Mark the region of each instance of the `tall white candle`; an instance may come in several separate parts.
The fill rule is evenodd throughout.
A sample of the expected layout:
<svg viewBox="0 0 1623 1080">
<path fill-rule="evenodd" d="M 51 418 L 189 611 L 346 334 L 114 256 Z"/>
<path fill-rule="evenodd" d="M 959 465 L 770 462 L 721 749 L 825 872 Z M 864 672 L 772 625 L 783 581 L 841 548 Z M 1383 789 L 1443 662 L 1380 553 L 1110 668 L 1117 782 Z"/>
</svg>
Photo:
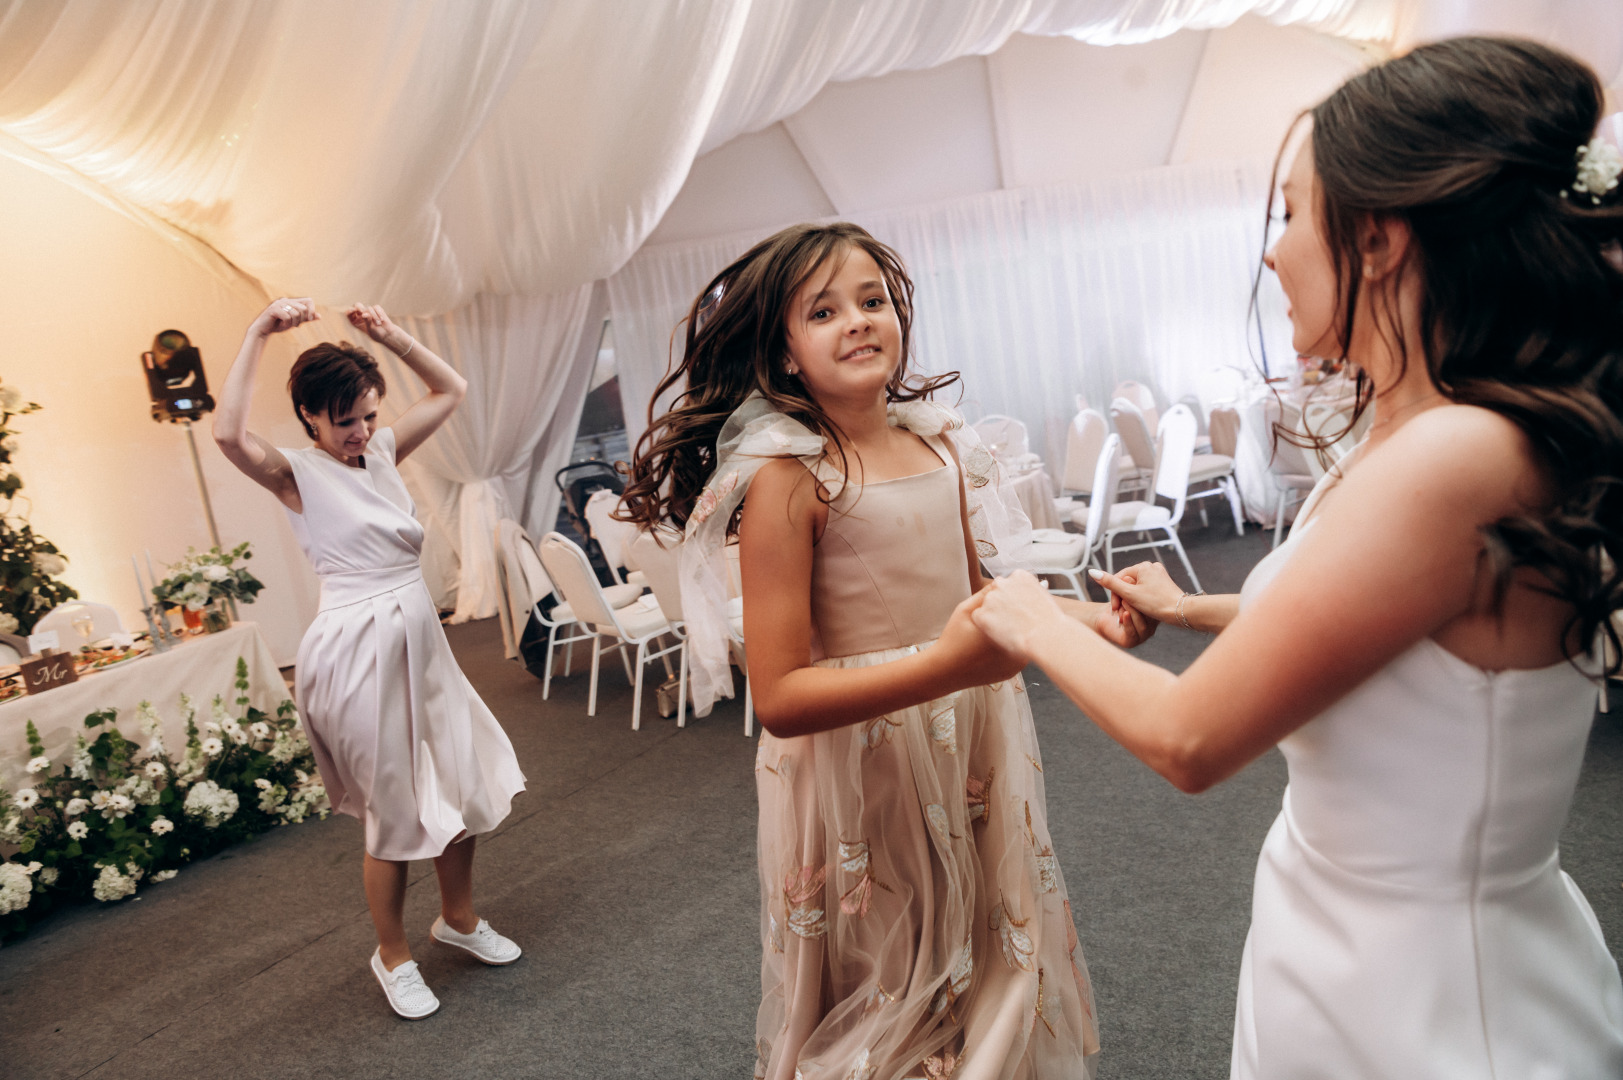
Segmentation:
<svg viewBox="0 0 1623 1080">
<path fill-rule="evenodd" d="M 135 556 L 132 553 L 132 570 L 134 571 L 138 589 L 138 594 L 141 598 L 141 607 L 146 608 L 152 603 L 148 595 L 146 586 L 140 576 L 139 567 Z"/>
</svg>

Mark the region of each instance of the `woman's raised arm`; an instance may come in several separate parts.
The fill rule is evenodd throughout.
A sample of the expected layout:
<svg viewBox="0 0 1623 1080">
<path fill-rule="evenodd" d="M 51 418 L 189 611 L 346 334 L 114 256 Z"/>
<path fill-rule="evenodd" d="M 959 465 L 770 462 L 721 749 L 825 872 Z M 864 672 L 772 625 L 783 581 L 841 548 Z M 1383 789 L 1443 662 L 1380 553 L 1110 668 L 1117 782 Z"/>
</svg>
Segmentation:
<svg viewBox="0 0 1623 1080">
<path fill-rule="evenodd" d="M 268 490 L 295 512 L 302 512 L 302 505 L 290 464 L 280 451 L 247 427 L 254 382 L 266 340 L 272 335 L 319 318 L 311 298 L 281 298 L 272 302 L 249 326 L 238 354 L 221 389 L 212 424 L 213 438 L 225 456 L 243 473 Z"/>
<path fill-rule="evenodd" d="M 468 383 L 454 368 L 391 321 L 384 309 L 375 305 L 357 305 L 346 312 L 350 322 L 374 340 L 394 352 L 428 386 L 428 393 L 408 408 L 392 425 L 395 436 L 395 458 L 397 462 L 404 459 L 447 420 L 465 397 Z"/>
</svg>

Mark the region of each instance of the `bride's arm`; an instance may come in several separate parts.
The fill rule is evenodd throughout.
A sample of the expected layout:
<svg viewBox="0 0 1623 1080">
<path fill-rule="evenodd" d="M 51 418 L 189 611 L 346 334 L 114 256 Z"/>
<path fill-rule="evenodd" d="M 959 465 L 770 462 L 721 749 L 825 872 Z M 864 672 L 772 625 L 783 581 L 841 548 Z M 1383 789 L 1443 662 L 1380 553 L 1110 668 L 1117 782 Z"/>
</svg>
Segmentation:
<svg viewBox="0 0 1623 1080">
<path fill-rule="evenodd" d="M 743 580 L 745 637 L 755 711 L 765 728 L 778 737 L 791 737 L 849 725 L 941 697 L 958 690 L 1013 677 L 1025 663 L 993 645 L 971 622 L 967 606 L 956 613 L 934 646 L 890 663 L 855 669 L 819 668 L 811 664 L 811 603 L 813 544 L 826 521 L 827 506 L 817 499 L 817 482 L 796 459 L 782 459 L 763 465 L 750 485 L 740 525 L 740 568 Z"/>
<path fill-rule="evenodd" d="M 1484 548 L 1480 528 L 1538 504 L 1542 496 L 1533 451 L 1513 423 L 1486 410 L 1459 407 L 1434 410 L 1408 423 L 1346 477 L 1278 576 L 1180 677 L 1121 652 L 1061 613 L 1029 575 L 996 584 L 976 610 L 975 623 L 1001 643 L 1034 659 L 1092 720 L 1129 750 L 1184 791 L 1200 791 L 1236 772 L 1419 641 L 1483 606 L 1477 567 Z M 1551 612 L 1550 647 L 1560 653 L 1559 612 Z"/>
<path fill-rule="evenodd" d="M 1096 570 L 1088 571 L 1093 580 L 1132 610 L 1155 623 L 1165 623 L 1209 633 L 1219 633 L 1232 622 L 1239 610 L 1239 594 L 1189 594 L 1176 584 L 1160 562 L 1142 562 L 1116 575 Z"/>
</svg>

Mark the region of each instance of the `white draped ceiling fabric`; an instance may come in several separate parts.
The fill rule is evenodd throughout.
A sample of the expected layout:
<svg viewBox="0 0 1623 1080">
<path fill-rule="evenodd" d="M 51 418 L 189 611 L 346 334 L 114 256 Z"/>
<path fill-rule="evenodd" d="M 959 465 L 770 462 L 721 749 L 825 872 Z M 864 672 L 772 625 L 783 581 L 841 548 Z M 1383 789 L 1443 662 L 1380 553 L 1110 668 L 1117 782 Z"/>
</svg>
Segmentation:
<svg viewBox="0 0 1623 1080">
<path fill-rule="evenodd" d="M 475 388 L 463 416 L 425 449 L 415 482 L 431 527 L 430 576 L 443 603 L 456 580 L 458 618 L 495 611 L 490 529 L 494 515 L 518 512 L 532 530 L 548 527 L 547 473 L 567 456 L 590 362 L 591 285 L 624 268 L 677 195 L 696 156 L 795 113 L 829 83 L 930 67 L 998 49 L 1012 34 L 1065 35 L 1096 45 L 1148 41 L 1184 29 L 1219 29 L 1248 14 L 1355 39 L 1396 41 L 1422 0 L 487 0 L 140 0 L 0 0 L 0 152 L 67 175 L 160 230 L 201 243 L 268 294 L 308 295 L 332 309 L 360 300 L 384 304 L 467 373 Z M 987 199 L 934 213 L 897 212 L 872 218 L 916 263 L 929 366 L 964 368 L 986 409 L 1010 406 L 1011 381 L 983 378 L 1002 363 L 1026 373 L 1112 340 L 1121 356 L 1177 356 L 1199 331 L 1172 297 L 1143 296 L 1143 282 L 1111 261 L 1144 260 L 1248 274 L 1239 233 L 1198 224 L 1255 186 L 1253 178 L 1185 173 L 1119 186 Z M 684 270 L 659 271 L 655 253 L 613 282 L 617 313 L 647 322 L 637 333 L 644 367 L 680 290 L 716 260 L 696 255 Z M 948 310 L 1010 259 L 1025 265 L 993 283 L 1003 315 L 981 327 Z M 1153 226 L 1111 227 L 1121 209 L 1170 210 L 1198 235 L 1180 238 Z M 1015 311 L 1030 300 L 1059 322 L 1045 327 Z M 1022 394 L 1075 392 L 1037 377 Z M 1211 303 L 1231 303 L 1231 286 L 1211 287 Z M 1068 328 L 1085 328 L 1081 346 L 1064 339 Z M 1115 376 L 1097 372 L 1090 395 Z"/>
</svg>

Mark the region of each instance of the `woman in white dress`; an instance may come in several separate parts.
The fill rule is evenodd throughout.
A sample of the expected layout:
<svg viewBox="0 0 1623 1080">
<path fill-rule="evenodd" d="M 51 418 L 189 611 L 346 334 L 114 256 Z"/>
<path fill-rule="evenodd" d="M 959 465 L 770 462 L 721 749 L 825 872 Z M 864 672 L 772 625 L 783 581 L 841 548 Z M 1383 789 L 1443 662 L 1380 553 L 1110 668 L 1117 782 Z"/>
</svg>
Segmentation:
<svg viewBox="0 0 1623 1080">
<path fill-rule="evenodd" d="M 1595 706 L 1593 645 L 1623 598 L 1623 291 L 1617 151 L 1593 141 L 1604 101 L 1598 79 L 1574 58 L 1528 42 L 1476 38 L 1430 44 L 1354 78 L 1312 112 L 1311 142 L 1298 153 L 1283 187 L 1287 225 L 1266 259 L 1286 293 L 1298 352 L 1352 361 L 1376 416 L 1364 445 L 1310 497 L 1288 542 L 1258 565 L 1239 596 L 1186 596 L 1155 563 L 1101 581 L 1140 614 L 1219 635 L 1180 677 L 1127 656 L 1060 612 L 1027 574 L 997 582 L 972 617 L 996 641 L 1035 660 L 1099 726 L 1184 791 L 1202 791 L 1278 744 L 1291 781 L 1260 858 L 1238 996 L 1231 1070 L 1235 1078 L 1594 1078 L 1623 1076 L 1623 983 L 1592 912 L 1557 855 Z"/>
<path fill-rule="evenodd" d="M 429 388 L 390 428 L 377 429 L 378 406 L 385 387 L 376 363 L 364 350 L 349 344 L 320 344 L 299 356 L 288 383 L 296 413 L 315 445 L 299 449 L 277 449 L 247 429 L 252 386 L 265 342 L 271 335 L 318 318 L 310 299 L 275 300 L 251 325 L 222 391 L 214 423 L 215 440 L 232 463 L 283 502 L 302 548 L 321 580 L 321 608 L 301 643 L 296 666 L 298 704 L 326 788 L 337 811 L 360 818 L 365 825 L 364 888 L 380 942 L 370 964 L 394 1011 L 410 1020 L 428 1016 L 440 1006 L 412 958 L 402 923 L 408 860 L 433 858 L 443 905 L 430 936 L 493 965 L 512 963 L 521 949 L 476 915 L 472 897 L 472 862 L 477 834 L 490 832 L 505 818 L 524 781 L 509 740 L 462 673 L 449 648 L 418 564 L 423 532 L 396 466 L 452 415 L 467 385 L 449 365 L 390 321 L 379 307 L 357 306 L 348 312 L 349 321 L 400 357 Z"/>
</svg>

